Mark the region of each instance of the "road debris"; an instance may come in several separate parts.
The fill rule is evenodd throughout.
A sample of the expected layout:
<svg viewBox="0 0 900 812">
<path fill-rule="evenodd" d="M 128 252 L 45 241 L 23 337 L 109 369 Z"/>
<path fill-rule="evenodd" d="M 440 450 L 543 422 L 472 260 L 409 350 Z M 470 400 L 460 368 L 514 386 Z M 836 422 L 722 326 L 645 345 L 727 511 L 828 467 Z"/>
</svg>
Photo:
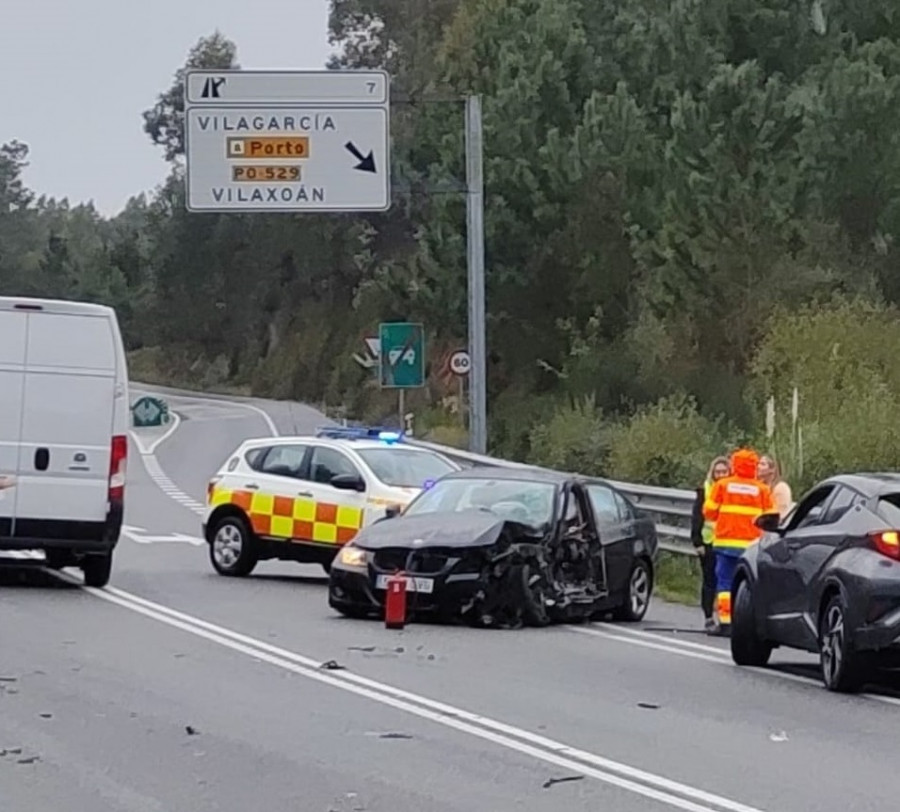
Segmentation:
<svg viewBox="0 0 900 812">
<path fill-rule="evenodd" d="M 585 776 L 581 775 L 577 775 L 573 776 L 569 776 L 558 778 L 551 778 L 544 782 L 542 786 L 545 789 L 555 784 L 559 783 L 583 780 Z"/>
<path fill-rule="evenodd" d="M 8 683 L 17 682 L 18 677 L 8 676 L 0 676 L 0 683 Z"/>
<path fill-rule="evenodd" d="M 24 757 L 17 761 L 18 764 L 32 764 L 40 760 L 40 757 L 36 755 L 32 756 Z"/>
<path fill-rule="evenodd" d="M 46 719 L 51 719 L 53 715 L 51 715 L 53 714 L 48 712 L 44 712 L 39 714 L 41 718 Z"/>
<path fill-rule="evenodd" d="M 185 732 L 190 736 L 199 735 L 199 731 L 190 725 L 185 725 Z"/>
<path fill-rule="evenodd" d="M 639 708 L 648 709 L 658 709 L 661 707 L 658 705 L 653 703 L 643 702 L 638 702 L 637 705 Z"/>
<path fill-rule="evenodd" d="M 376 646 L 372 645 L 370 646 L 349 646 L 347 650 L 352 651 L 366 652 L 368 653 L 376 651 Z"/>
<path fill-rule="evenodd" d="M 783 742 L 788 740 L 788 736 L 784 730 L 779 733 L 771 733 L 769 736 L 770 741 L 775 742 Z"/>
<path fill-rule="evenodd" d="M 410 734 L 399 732 L 395 732 L 391 731 L 387 732 L 369 731 L 364 734 L 371 737 L 375 737 L 383 739 L 413 739 L 414 737 Z"/>
<path fill-rule="evenodd" d="M 334 660 L 330 660 L 322 663 L 319 667 L 320 669 L 331 670 L 344 670 L 346 667 L 340 664 Z"/>
</svg>

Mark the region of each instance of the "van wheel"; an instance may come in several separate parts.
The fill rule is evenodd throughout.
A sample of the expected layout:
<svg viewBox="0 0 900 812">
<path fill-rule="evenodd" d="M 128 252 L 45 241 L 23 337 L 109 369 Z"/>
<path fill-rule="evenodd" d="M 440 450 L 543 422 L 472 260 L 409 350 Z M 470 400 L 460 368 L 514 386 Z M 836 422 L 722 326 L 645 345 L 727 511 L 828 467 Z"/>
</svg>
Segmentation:
<svg viewBox="0 0 900 812">
<path fill-rule="evenodd" d="M 107 585 L 110 578 L 113 557 L 111 552 L 106 554 L 95 554 L 87 555 L 80 564 L 84 574 L 85 585 L 90 587 L 101 588 Z"/>
<path fill-rule="evenodd" d="M 210 546 L 210 559 L 214 568 L 220 575 L 234 577 L 243 577 L 250 574 L 258 562 L 258 551 L 256 541 L 248 524 L 241 516 L 225 516 L 215 525 Z"/>
</svg>

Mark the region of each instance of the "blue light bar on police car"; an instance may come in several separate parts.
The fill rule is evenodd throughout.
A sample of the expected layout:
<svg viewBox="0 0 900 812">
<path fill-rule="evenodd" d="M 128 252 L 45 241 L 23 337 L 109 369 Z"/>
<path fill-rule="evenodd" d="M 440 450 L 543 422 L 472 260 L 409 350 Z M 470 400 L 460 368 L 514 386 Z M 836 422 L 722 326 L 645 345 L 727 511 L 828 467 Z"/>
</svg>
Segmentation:
<svg viewBox="0 0 900 812">
<path fill-rule="evenodd" d="M 403 432 L 391 429 L 380 427 L 327 426 L 318 428 L 315 436 L 336 439 L 377 439 L 389 444 L 402 442 L 404 437 Z"/>
</svg>

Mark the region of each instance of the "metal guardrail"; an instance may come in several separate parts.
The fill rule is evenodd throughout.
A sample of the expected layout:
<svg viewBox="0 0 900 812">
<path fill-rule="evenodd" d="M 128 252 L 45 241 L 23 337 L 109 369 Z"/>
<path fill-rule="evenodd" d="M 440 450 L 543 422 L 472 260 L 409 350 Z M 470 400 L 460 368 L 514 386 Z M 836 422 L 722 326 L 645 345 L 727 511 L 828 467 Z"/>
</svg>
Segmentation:
<svg viewBox="0 0 900 812">
<path fill-rule="evenodd" d="M 652 517 L 656 523 L 661 549 L 678 554 L 696 556 L 690 540 L 690 523 L 693 505 L 696 497 L 695 491 L 647 486 L 607 479 L 606 481 L 626 495 L 637 508 Z M 465 467 L 490 466 L 529 469 L 540 469 L 541 467 L 474 453 L 460 449 L 429 442 L 407 436 L 404 442 L 440 453 Z"/>
</svg>

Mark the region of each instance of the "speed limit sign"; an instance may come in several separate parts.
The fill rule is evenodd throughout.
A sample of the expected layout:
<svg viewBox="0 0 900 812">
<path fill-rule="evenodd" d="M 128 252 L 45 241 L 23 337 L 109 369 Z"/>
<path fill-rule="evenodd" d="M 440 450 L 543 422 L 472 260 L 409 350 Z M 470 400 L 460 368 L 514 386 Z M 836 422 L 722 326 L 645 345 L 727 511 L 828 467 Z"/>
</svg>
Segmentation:
<svg viewBox="0 0 900 812">
<path fill-rule="evenodd" d="M 449 367 L 451 372 L 456 375 L 463 376 L 468 374 L 470 369 L 470 360 L 468 352 L 464 350 L 458 350 L 451 355 L 449 362 Z"/>
</svg>

